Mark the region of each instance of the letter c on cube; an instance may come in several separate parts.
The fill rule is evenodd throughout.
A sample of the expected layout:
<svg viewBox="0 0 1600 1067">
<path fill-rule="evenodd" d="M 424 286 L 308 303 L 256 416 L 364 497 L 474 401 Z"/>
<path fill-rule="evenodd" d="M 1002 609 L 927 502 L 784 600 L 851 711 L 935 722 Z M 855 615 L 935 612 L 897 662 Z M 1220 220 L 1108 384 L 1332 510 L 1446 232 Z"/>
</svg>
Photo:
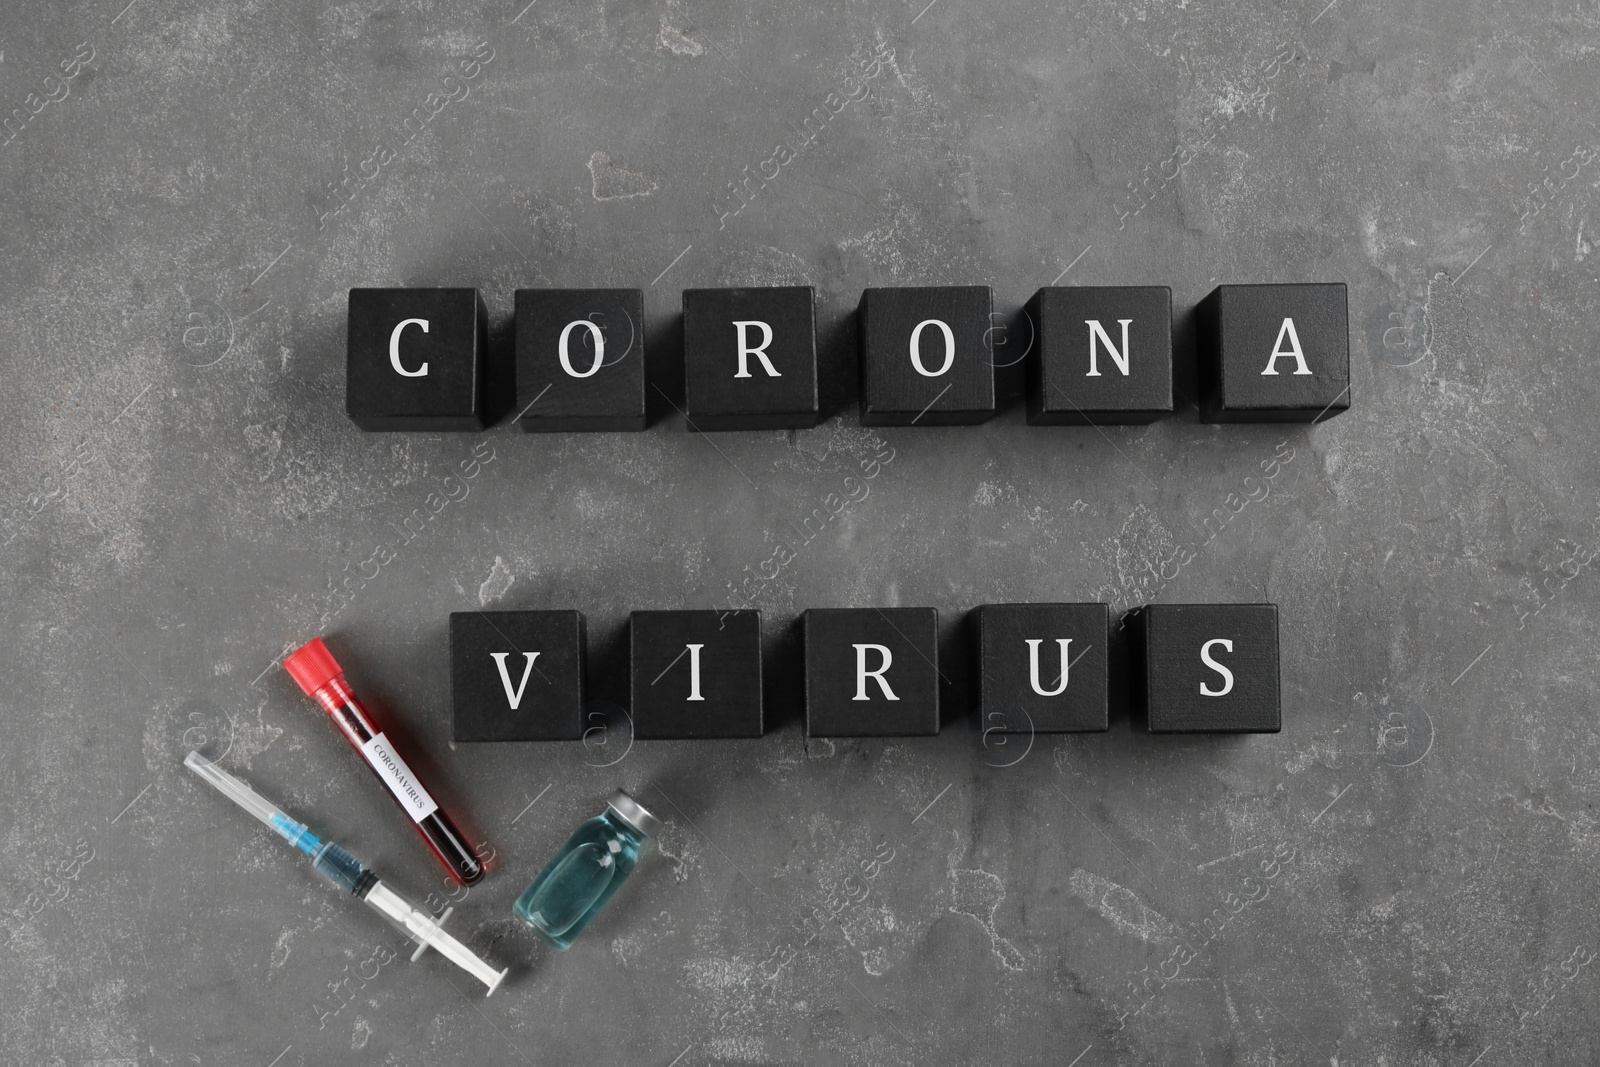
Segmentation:
<svg viewBox="0 0 1600 1067">
<path fill-rule="evenodd" d="M 429 332 L 429 320 L 412 318 L 404 320 L 394 327 L 390 337 L 389 350 L 391 364 L 396 373 L 406 377 L 417 377 L 426 376 L 428 372 L 428 364 L 425 360 L 414 372 L 406 370 L 400 360 L 399 342 L 402 333 L 407 326 L 416 324 L 425 334 Z"/>
</svg>

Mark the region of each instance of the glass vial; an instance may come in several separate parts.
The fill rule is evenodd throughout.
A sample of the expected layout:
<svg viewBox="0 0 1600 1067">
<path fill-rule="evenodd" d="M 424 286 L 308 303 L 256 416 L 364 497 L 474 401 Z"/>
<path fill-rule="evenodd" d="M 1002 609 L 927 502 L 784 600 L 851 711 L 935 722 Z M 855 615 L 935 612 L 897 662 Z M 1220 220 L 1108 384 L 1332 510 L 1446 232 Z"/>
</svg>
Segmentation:
<svg viewBox="0 0 1600 1067">
<path fill-rule="evenodd" d="M 661 822 L 625 792 L 618 791 L 611 797 L 604 813 L 583 822 L 516 901 L 513 914 L 526 926 L 557 950 L 566 950 L 594 918 L 633 871 L 642 852 Z"/>
</svg>

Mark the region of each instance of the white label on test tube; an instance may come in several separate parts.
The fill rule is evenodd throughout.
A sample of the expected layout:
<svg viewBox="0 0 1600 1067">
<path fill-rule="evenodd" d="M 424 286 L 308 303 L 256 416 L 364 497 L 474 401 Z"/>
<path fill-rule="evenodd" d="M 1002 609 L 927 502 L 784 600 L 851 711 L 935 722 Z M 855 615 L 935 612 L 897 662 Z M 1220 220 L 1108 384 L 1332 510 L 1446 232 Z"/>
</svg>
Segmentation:
<svg viewBox="0 0 1600 1067">
<path fill-rule="evenodd" d="M 363 744 L 362 751 L 368 761 L 414 821 L 419 822 L 437 810 L 437 805 L 381 731 Z"/>
</svg>

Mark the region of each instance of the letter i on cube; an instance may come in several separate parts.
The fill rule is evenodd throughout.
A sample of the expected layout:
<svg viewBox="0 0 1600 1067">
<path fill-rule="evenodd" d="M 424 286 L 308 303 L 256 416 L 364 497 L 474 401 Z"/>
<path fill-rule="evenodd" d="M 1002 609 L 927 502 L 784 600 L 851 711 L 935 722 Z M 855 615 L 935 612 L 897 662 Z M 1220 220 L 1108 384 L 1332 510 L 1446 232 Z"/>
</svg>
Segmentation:
<svg viewBox="0 0 1600 1067">
<path fill-rule="evenodd" d="M 630 627 L 633 736 L 638 739 L 759 738 L 764 731 L 760 612 L 754 611 L 681 610 L 632 612 Z"/>
</svg>

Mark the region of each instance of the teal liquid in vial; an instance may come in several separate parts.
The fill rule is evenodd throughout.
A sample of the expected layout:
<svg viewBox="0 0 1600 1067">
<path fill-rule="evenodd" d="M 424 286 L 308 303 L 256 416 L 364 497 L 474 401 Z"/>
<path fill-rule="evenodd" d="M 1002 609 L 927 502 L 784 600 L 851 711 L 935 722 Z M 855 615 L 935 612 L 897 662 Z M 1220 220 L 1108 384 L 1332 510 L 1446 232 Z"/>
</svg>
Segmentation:
<svg viewBox="0 0 1600 1067">
<path fill-rule="evenodd" d="M 603 908 L 634 869 L 648 841 L 660 822 L 627 794 L 619 791 L 611 798 L 604 813 L 583 822 L 516 901 L 513 912 L 521 922 L 557 950 L 566 950 Z"/>
</svg>

